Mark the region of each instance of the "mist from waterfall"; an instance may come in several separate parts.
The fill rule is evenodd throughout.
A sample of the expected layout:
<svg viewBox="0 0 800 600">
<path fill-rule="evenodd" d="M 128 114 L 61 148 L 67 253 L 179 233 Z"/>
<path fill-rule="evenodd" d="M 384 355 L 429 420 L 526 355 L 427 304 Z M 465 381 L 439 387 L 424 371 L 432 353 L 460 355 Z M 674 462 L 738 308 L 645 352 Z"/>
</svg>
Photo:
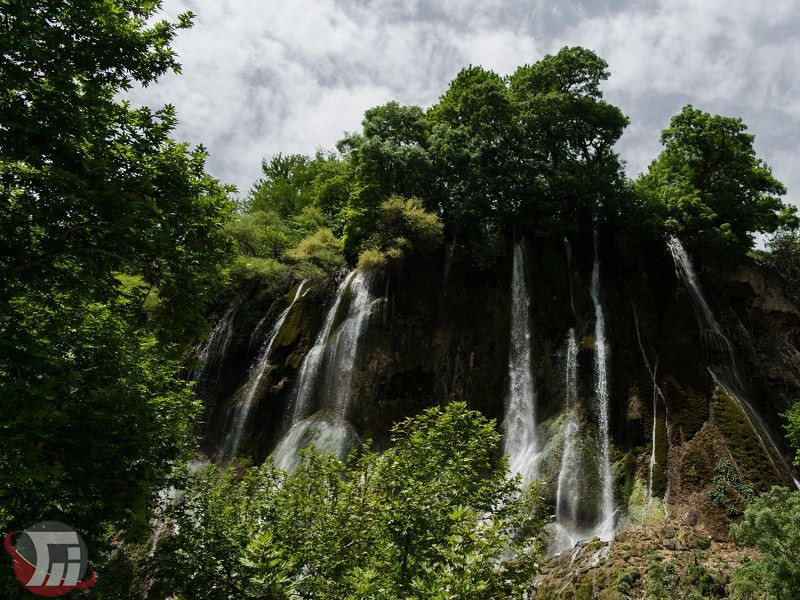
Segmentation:
<svg viewBox="0 0 800 600">
<path fill-rule="evenodd" d="M 382 298 L 372 299 L 370 291 L 371 276 L 361 271 L 351 271 L 339 286 L 335 299 L 327 314 L 322 328 L 313 346 L 304 359 L 296 388 L 290 429 L 272 454 L 276 464 L 292 468 L 297 464 L 297 452 L 311 443 L 323 452 L 336 452 L 342 459 L 356 434 L 347 421 L 351 396 L 351 385 L 360 342 L 374 307 L 386 300 Z M 344 316 L 340 314 L 346 305 L 346 312 Z M 317 409 L 316 415 L 308 416 Z"/>
<path fill-rule="evenodd" d="M 606 542 L 612 539 L 615 531 L 615 516 L 613 482 L 610 459 L 609 406 L 608 373 L 606 349 L 605 319 L 601 299 L 600 276 L 600 265 L 597 238 L 595 234 L 595 248 L 591 287 L 591 296 L 595 310 L 595 398 L 597 418 L 598 456 L 598 465 L 602 491 L 600 509 L 601 520 L 596 529 L 596 534 Z"/>
<path fill-rule="evenodd" d="M 285 320 L 297 301 L 301 296 L 307 282 L 303 280 L 299 285 L 289 306 L 280 314 L 265 340 L 258 357 L 250 372 L 248 380 L 243 389 L 243 397 L 240 403 L 235 408 L 231 422 L 230 430 L 226 434 L 219 458 L 220 462 L 228 461 L 235 456 L 239 449 L 244 431 L 255 403 L 256 396 L 259 390 L 262 381 L 270 365 L 271 351 Z"/>
<path fill-rule="evenodd" d="M 512 474 L 521 474 L 524 484 L 536 478 L 538 467 L 538 446 L 535 407 L 536 400 L 531 365 L 531 337 L 529 323 L 529 299 L 526 282 L 523 243 L 519 241 L 514 244 L 511 289 L 511 326 L 508 370 L 509 378 L 509 387 L 503 424 L 504 432 L 504 450 L 509 456 L 509 466 Z"/>
<path fill-rule="evenodd" d="M 761 418 L 749 401 L 736 364 L 732 347 L 729 340 L 723 333 L 704 297 L 699 282 L 688 254 L 678 238 L 670 236 L 666 242 L 674 263 L 677 275 L 686 286 L 700 331 L 701 342 L 709 362 L 707 368 L 716 384 L 724 390 L 727 395 L 735 401 L 755 432 L 765 452 L 777 470 L 781 470 L 775 462 L 775 457 L 779 460 L 783 468 L 792 478 L 796 487 L 800 490 L 800 482 L 795 476 L 790 463 L 783 454 Z"/>
<path fill-rule="evenodd" d="M 273 452 L 273 459 L 276 466 L 287 471 L 292 471 L 299 465 L 301 458 L 298 452 L 303 448 L 312 446 L 321 453 L 335 453 L 340 460 L 345 460 L 351 449 L 360 441 L 352 426 L 347 422 L 329 418 L 325 415 L 313 415 L 300 421 L 292 427 L 286 435 L 277 445 Z"/>
</svg>

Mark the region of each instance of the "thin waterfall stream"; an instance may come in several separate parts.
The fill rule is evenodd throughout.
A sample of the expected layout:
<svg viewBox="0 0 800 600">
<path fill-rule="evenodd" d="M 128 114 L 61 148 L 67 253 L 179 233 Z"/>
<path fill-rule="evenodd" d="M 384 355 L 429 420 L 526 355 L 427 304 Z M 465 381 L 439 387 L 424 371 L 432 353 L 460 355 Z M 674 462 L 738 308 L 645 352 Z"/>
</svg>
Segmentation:
<svg viewBox="0 0 800 600">
<path fill-rule="evenodd" d="M 783 468 L 791 477 L 796 487 L 800 490 L 800 484 L 789 462 L 783 454 L 761 418 L 749 401 L 736 364 L 732 347 L 729 340 L 723 333 L 714 315 L 705 299 L 689 256 L 679 239 L 671 235 L 666 242 L 674 263 L 678 277 L 686 286 L 700 331 L 701 340 L 709 362 L 707 368 L 715 382 L 737 405 L 747 419 L 757 436 L 765 452 L 777 470 L 781 470 L 775 462 L 776 457 Z"/>
<path fill-rule="evenodd" d="M 523 242 L 519 241 L 514 244 L 511 289 L 511 328 L 508 370 L 509 380 L 509 390 L 503 424 L 504 432 L 504 450 L 509 456 L 509 466 L 512 474 L 521 474 L 524 484 L 536 478 L 538 467 L 538 446 L 535 404 L 536 400 L 531 365 L 531 342 L 529 306 L 530 302 L 527 290 Z"/>
<path fill-rule="evenodd" d="M 217 385 L 220 376 L 223 363 L 227 355 L 233 336 L 233 324 L 239 305 L 235 301 L 227 309 L 209 336 L 207 341 L 200 351 L 199 360 L 203 363 L 196 376 L 198 391 L 202 394 L 207 393 Z"/>
<path fill-rule="evenodd" d="M 262 381 L 270 365 L 270 357 L 274 343 L 289 313 L 302 294 L 307 282 L 303 280 L 299 285 L 289 306 L 280 314 L 268 335 L 243 389 L 244 397 L 235 409 L 230 429 L 226 435 L 220 455 L 220 462 L 227 461 L 234 457 L 239 449 L 248 420 L 255 404 L 255 400 Z"/>
<path fill-rule="evenodd" d="M 595 234 L 594 264 L 592 272 L 591 295 L 595 310 L 595 396 L 597 419 L 598 453 L 598 465 L 602 491 L 600 509 L 601 520 L 595 532 L 603 541 L 612 540 L 615 530 L 615 517 L 613 479 L 610 461 L 609 404 L 607 353 L 606 348 L 605 319 L 601 300 L 600 269 L 597 235 Z"/>
<path fill-rule="evenodd" d="M 650 376 L 653 389 L 652 410 L 653 417 L 651 441 L 651 453 L 649 465 L 648 497 L 648 501 L 653 501 L 653 484 L 655 468 L 657 465 L 656 444 L 657 426 L 657 404 L 659 396 L 662 400 L 666 409 L 666 401 L 657 382 L 658 360 L 658 355 L 656 355 L 654 363 L 652 367 L 645 351 L 640 332 L 638 317 L 635 305 L 632 308 L 634 317 L 634 321 L 638 344 L 646 369 Z"/>
<path fill-rule="evenodd" d="M 578 349 L 575 329 L 571 327 L 567 336 L 564 366 L 565 406 L 567 414 L 564 424 L 564 440 L 556 493 L 556 511 L 553 529 L 553 538 L 547 550 L 553 555 L 574 546 L 577 541 L 585 538 L 584 532 L 580 531 L 578 524 L 581 480 L 583 476 L 581 458 L 578 447 L 579 421 L 576 414 L 578 389 L 577 356 Z"/>
</svg>

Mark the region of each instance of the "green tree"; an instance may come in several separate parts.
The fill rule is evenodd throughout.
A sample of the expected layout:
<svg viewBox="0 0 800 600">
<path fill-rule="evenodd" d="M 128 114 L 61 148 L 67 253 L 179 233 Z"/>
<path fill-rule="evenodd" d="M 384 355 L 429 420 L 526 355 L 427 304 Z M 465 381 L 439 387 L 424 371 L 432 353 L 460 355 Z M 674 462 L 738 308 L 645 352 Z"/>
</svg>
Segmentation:
<svg viewBox="0 0 800 600">
<path fill-rule="evenodd" d="M 153 564 L 160 574 L 154 585 L 166 591 L 201 599 L 310 597 L 323 599 L 358 598 L 518 598 L 530 577 L 538 571 L 542 559 L 536 538 L 546 520 L 535 492 L 519 493 L 517 480 L 507 478 L 507 461 L 496 459 L 500 440 L 494 424 L 460 403 L 454 403 L 443 409 L 433 408 L 394 427 L 394 446 L 380 455 L 364 450 L 345 465 L 333 455 L 320 455 L 308 448 L 297 470 L 288 474 L 275 469 L 270 462 L 246 471 L 239 481 L 232 470 L 224 473 L 212 466 L 175 484 L 186 490 L 185 497 L 168 511 L 173 533 L 160 544 Z M 499 561 L 509 551 L 516 558 Z"/>
<path fill-rule="evenodd" d="M 764 260 L 773 267 L 784 281 L 787 294 L 794 302 L 800 303 L 800 229 L 783 227 L 777 231 L 767 243 L 767 252 L 763 256 Z M 798 438 L 794 446 L 800 448 L 800 438 Z"/>
<path fill-rule="evenodd" d="M 757 561 L 746 563 L 739 571 L 734 581 L 734 597 L 745 598 L 744 591 L 750 589 L 759 589 L 766 592 L 766 597 L 778 600 L 788 600 L 795 597 L 800 585 L 800 492 L 774 486 L 770 491 L 760 496 L 749 505 L 741 522 L 731 527 L 731 534 L 737 542 L 756 548 L 761 555 Z"/>
<path fill-rule="evenodd" d="M 415 106 L 402 106 L 395 102 L 368 109 L 362 122 L 362 133 L 348 135 L 336 145 L 351 167 L 354 179 L 347 203 L 342 210 L 344 250 L 348 256 L 356 255 L 362 248 L 362 243 L 372 234 L 378 205 L 392 195 L 429 199 L 434 179 L 430 155 L 428 149 L 429 125 L 422 110 Z"/>
<path fill-rule="evenodd" d="M 754 139 L 741 119 L 709 114 L 688 105 L 671 119 L 670 126 L 662 132 L 661 139 L 664 149 L 648 170 L 636 183 L 636 189 L 660 219 L 664 229 L 692 243 L 720 250 L 727 248 L 742 252 L 753 247 L 755 233 L 775 232 L 780 226 L 797 226 L 796 209 L 780 200 L 787 190 L 773 175 L 769 167 L 757 157 L 753 145 Z"/>
<path fill-rule="evenodd" d="M 525 191 L 520 201 L 521 211 L 543 231 L 579 228 L 591 228 L 596 221 L 612 219 L 620 210 L 619 204 L 623 177 L 618 156 L 612 149 L 628 123 L 627 117 L 616 107 L 603 100 L 600 85 L 609 75 L 606 62 L 591 51 L 580 47 L 565 47 L 554 55 L 548 55 L 534 64 L 521 67 L 510 77 L 510 93 L 517 108 L 520 125 L 520 156 L 526 168 L 539 176 Z"/>
<path fill-rule="evenodd" d="M 444 193 L 438 208 L 446 221 L 455 229 L 471 231 L 483 225 L 502 220 L 503 216 L 513 212 L 518 205 L 518 190 L 521 174 L 518 170 L 515 113 L 505 81 L 497 74 L 478 67 L 469 67 L 458 74 L 438 103 L 428 111 L 427 117 L 434 125 L 431 141 L 431 151 Z"/>
<path fill-rule="evenodd" d="M 177 31 L 190 26 L 191 14 L 181 15 L 176 23 L 164 21 L 151 22 L 159 7 L 159 2 L 102 3 L 89 5 L 10 1 L 3 5 L 2 61 L 0 75 L 4 82 L 0 98 L 0 217 L 3 223 L 0 298 L 7 299 L 26 289 L 72 289 L 102 301 L 117 294 L 116 271 L 140 274 L 148 284 L 159 288 L 165 319 L 181 318 L 169 327 L 171 333 L 193 333 L 204 326 L 201 301 L 209 297 L 228 254 L 221 227 L 231 211 L 226 189 L 203 172 L 204 151 L 173 142 L 168 136 L 176 120 L 171 106 L 155 111 L 119 101 L 117 97 L 135 83 L 147 85 L 169 70 L 180 70 L 170 44 Z"/>
<path fill-rule="evenodd" d="M 189 443 L 198 408 L 188 385 L 176 378 L 188 342 L 206 330 L 205 309 L 222 284 L 232 248 L 222 228 L 232 212 L 229 189 L 204 173 L 205 151 L 174 142 L 169 136 L 175 124 L 174 109 L 136 108 L 119 98 L 134 85 L 146 86 L 168 71 L 180 71 L 171 43 L 177 32 L 190 26 L 191 14 L 180 15 L 175 23 L 156 19 L 160 1 L 65 2 L 8 0 L 0 9 L 0 206 L 0 410 L 0 524 L 4 530 L 23 527 L 45 518 L 59 518 L 81 529 L 94 550 L 108 523 L 132 532 L 146 524 L 153 487 L 161 484 L 169 465 Z M 125 276 L 140 285 L 120 285 Z"/>
<path fill-rule="evenodd" d="M 347 199 L 349 192 L 349 177 L 348 166 L 333 154 L 319 151 L 313 157 L 297 154 L 289 155 L 277 154 L 269 160 L 262 161 L 262 171 L 264 176 L 255 183 L 244 203 L 245 212 L 253 212 L 260 211 L 277 214 L 280 218 L 288 218 L 300 214 L 305 207 L 316 206 L 332 221 L 336 220 Z"/>
</svg>

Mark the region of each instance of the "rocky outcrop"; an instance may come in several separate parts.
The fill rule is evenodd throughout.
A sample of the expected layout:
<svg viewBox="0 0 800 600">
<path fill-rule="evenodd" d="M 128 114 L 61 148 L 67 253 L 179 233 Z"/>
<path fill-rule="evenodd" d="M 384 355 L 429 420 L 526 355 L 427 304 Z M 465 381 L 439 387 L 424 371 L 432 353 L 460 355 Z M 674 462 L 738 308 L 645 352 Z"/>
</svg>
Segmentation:
<svg viewBox="0 0 800 600">
<path fill-rule="evenodd" d="M 533 597 L 538 600 L 620 600 L 637 598 L 696 597 L 727 597 L 731 579 L 734 571 L 744 558 L 753 558 L 752 552 L 744 550 L 729 542 L 716 541 L 703 527 L 686 522 L 667 522 L 659 520 L 649 524 L 632 527 L 618 534 L 612 544 L 598 539 L 585 542 L 551 560 L 542 574 L 532 583 Z"/>
<path fill-rule="evenodd" d="M 745 489 L 762 490 L 775 483 L 792 483 L 779 461 L 765 449 L 745 413 L 709 374 L 694 311 L 667 251 L 660 244 L 644 245 L 623 237 L 601 236 L 599 248 L 610 379 L 611 456 L 617 506 L 629 515 L 643 510 L 642 489 L 665 501 L 668 515 L 677 520 L 688 513 L 716 543 L 725 539 L 729 520 L 735 517 Z M 479 267 L 458 242 L 429 257 L 414 256 L 372 281 L 373 295 L 386 297 L 380 316 L 373 316 L 361 342 L 352 381 L 349 420 L 358 436 L 384 448 L 392 424 L 429 406 L 459 399 L 501 422 L 508 388 L 507 369 L 510 319 L 510 258 L 489 269 Z M 564 444 L 564 346 L 567 332 L 574 327 L 578 341 L 578 381 L 576 414 L 580 424 L 579 446 L 587 474 L 583 487 L 590 498 L 598 486 L 595 467 L 594 312 L 589 291 L 593 253 L 591 237 L 575 237 L 570 261 L 560 238 L 528 239 L 526 261 L 531 302 L 532 364 L 544 450 L 541 466 L 545 496 L 552 502 Z M 789 453 L 783 440 L 780 415 L 800 394 L 800 312 L 786 297 L 779 279 L 750 260 L 723 272 L 697 266 L 709 302 L 731 343 L 750 399 L 783 452 Z M 287 428 L 286 418 L 301 362 L 313 342 L 336 290 L 338 275 L 308 284 L 309 290 L 288 315 L 276 343 L 241 454 L 258 462 L 268 456 Z M 254 359 L 259 337 L 287 305 L 293 291 L 276 299 L 255 288 L 239 291 L 233 338 L 222 363 L 220 381 L 205 393 L 208 408 L 206 446 L 211 455 Z M 596 517 L 597 506 L 587 501 L 581 510 L 587 522 Z M 656 462 L 651 470 L 652 445 Z"/>
</svg>

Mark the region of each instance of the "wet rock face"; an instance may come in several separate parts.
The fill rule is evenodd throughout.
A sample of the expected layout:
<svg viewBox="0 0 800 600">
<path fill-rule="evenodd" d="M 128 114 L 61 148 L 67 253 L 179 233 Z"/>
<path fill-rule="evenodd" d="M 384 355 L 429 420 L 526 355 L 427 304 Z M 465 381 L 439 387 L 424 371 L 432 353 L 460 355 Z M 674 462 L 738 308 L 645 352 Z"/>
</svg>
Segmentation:
<svg viewBox="0 0 800 600">
<path fill-rule="evenodd" d="M 731 543 L 715 541 L 703 527 L 697 527 L 685 522 L 667 522 L 659 521 L 645 526 L 637 526 L 619 533 L 611 545 L 598 539 L 582 543 L 551 560 L 542 575 L 532 582 L 533 597 L 539 600 L 606 600 L 645 597 L 645 590 L 655 591 L 663 588 L 674 593 L 682 592 L 681 597 L 692 597 L 690 593 L 698 591 L 699 575 L 706 586 L 710 583 L 715 586 L 715 597 L 725 596 L 734 571 L 744 557 L 753 557 L 752 552 L 740 548 Z"/>
<path fill-rule="evenodd" d="M 709 503 L 719 462 L 730 459 L 742 481 L 757 490 L 787 479 L 762 446 L 746 418 L 709 376 L 693 308 L 665 248 L 655 244 L 646 250 L 626 239 L 599 238 L 601 293 L 605 312 L 610 401 L 611 459 L 615 485 L 615 504 L 625 512 L 642 489 L 665 501 L 673 518 L 690 513 L 710 535 L 723 539 L 730 517 L 728 510 Z M 385 307 L 372 318 L 359 346 L 352 379 L 349 421 L 359 439 L 372 439 L 378 448 L 385 447 L 392 424 L 429 406 L 459 399 L 501 423 L 508 391 L 511 260 L 509 256 L 490 269 L 479 268 L 458 243 L 448 253 L 408 259 L 401 267 L 375 279 L 373 295 L 385 297 Z M 577 343 L 577 380 L 575 404 L 571 411 L 580 426 L 579 447 L 587 473 L 583 487 L 589 497 L 598 489 L 595 445 L 597 416 L 594 394 L 594 310 L 590 293 L 593 252 L 591 237 L 574 237 L 570 262 L 561 239 L 529 239 L 526 244 L 527 285 L 530 298 L 531 362 L 544 455 L 541 460 L 545 494 L 554 503 L 559 466 L 563 455 L 566 396 L 564 378 L 566 334 L 574 327 Z M 695 265 L 709 304 L 732 345 L 752 402 L 777 439 L 782 441 L 781 414 L 800 393 L 800 311 L 783 294 L 780 281 L 753 263 L 747 262 L 729 272 L 715 273 Z M 342 275 L 309 283 L 309 290 L 289 314 L 277 338 L 240 453 L 259 462 L 269 454 L 288 429 L 287 417 L 302 360 L 314 342 Z M 292 292 L 276 298 L 257 288 L 239 291 L 231 341 L 219 364 L 220 381 L 204 391 L 207 408 L 206 447 L 211 454 L 256 355 L 260 331 L 268 331 L 277 315 L 287 306 Z M 596 517 L 596 504 L 583 500 L 580 517 L 588 522 Z"/>
</svg>

